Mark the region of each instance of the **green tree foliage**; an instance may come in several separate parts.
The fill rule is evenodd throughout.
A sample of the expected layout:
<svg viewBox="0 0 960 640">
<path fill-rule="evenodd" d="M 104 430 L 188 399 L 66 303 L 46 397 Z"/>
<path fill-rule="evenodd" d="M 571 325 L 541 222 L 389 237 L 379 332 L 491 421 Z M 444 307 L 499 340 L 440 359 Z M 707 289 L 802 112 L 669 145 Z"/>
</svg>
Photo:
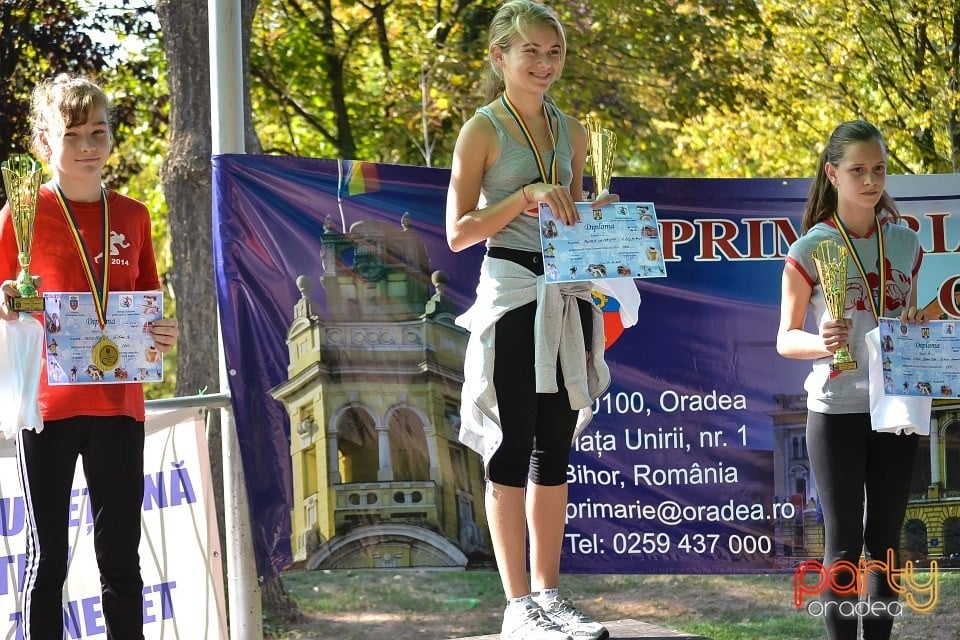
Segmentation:
<svg viewBox="0 0 960 640">
<path fill-rule="evenodd" d="M 621 135 L 616 174 L 629 175 L 764 176 L 807 175 L 824 137 L 842 120 L 861 117 L 875 121 L 889 137 L 892 170 L 911 174 L 954 171 L 960 150 L 960 124 L 957 117 L 960 26 L 960 2 L 911 2 L 811 0 L 800 6 L 790 0 L 729 0 L 719 1 L 651 0 L 628 10 L 609 0 L 553 2 L 567 28 L 571 56 L 553 98 L 572 115 L 592 114 Z M 351 0 L 265 0 L 255 21 L 251 63 L 257 128 L 269 152 L 446 166 L 458 128 L 481 102 L 480 87 L 485 68 L 486 26 L 499 3 L 481 0 Z"/>
<path fill-rule="evenodd" d="M 687 174 L 741 176 L 768 175 L 810 175 L 817 155 L 834 125 L 846 119 L 863 118 L 876 123 L 886 135 L 892 173 L 939 173 L 956 171 L 960 153 L 958 64 L 960 53 L 960 1 L 922 0 L 908 3 L 867 0 L 856 2 L 811 0 L 800 6 L 788 0 L 769 0 L 758 3 L 760 18 L 770 40 L 753 44 L 754 55 L 765 62 L 766 74 L 761 78 L 743 78 L 743 87 L 761 97 L 736 108 L 721 104 L 706 104 L 702 113 L 682 124 L 675 149 L 676 173 Z"/>
<path fill-rule="evenodd" d="M 487 21 L 490 3 L 401 0 L 354 2 L 334 2 L 330 0 L 264 0 L 255 21 L 251 54 L 252 94 L 256 106 L 257 128 L 267 152 L 350 158 L 416 164 L 436 164 L 436 157 L 449 157 L 453 137 L 461 124 L 464 96 L 476 91 L 479 68 L 476 20 Z"/>
<path fill-rule="evenodd" d="M 113 103 L 114 151 L 104 177 L 106 183 L 147 203 L 154 217 L 155 235 L 162 265 L 169 264 L 164 249 L 166 232 L 165 209 L 156 176 L 164 150 L 168 106 L 164 61 L 152 3 L 148 0 L 79 1 L 75 0 L 1 0 L 0 5 L 0 118 L 5 124 L 0 130 L 0 157 L 30 150 L 29 102 L 32 89 L 41 80 L 62 72 L 84 73 L 101 83 Z"/>
<path fill-rule="evenodd" d="M 458 128 L 482 102 L 481 85 L 486 66 L 486 28 L 499 2 L 462 0 L 334 2 L 330 0 L 268 0 L 262 3 L 254 28 L 251 66 L 259 132 L 272 152 L 353 158 L 415 164 L 448 165 Z M 592 114 L 617 131 L 628 145 L 621 153 L 623 173 L 662 173 L 667 170 L 675 125 L 710 103 L 733 105 L 744 99 L 745 88 L 735 80 L 756 67 L 741 40 L 760 37 L 762 28 L 753 4 L 739 0 L 700 7 L 692 3 L 658 0 L 634 11 L 622 11 L 615 1 L 557 3 L 567 30 L 571 49 L 567 67 L 554 99 L 572 114 Z"/>
<path fill-rule="evenodd" d="M 153 33 L 151 22 L 143 20 L 143 16 L 150 11 L 148 7 L 133 8 L 128 0 L 116 2 L 121 7 L 110 12 L 74 0 L 3 0 L 0 4 L 0 118 L 5 124 L 0 130 L 0 156 L 29 149 L 29 126 L 28 119 L 30 91 L 40 80 L 54 74 L 68 71 L 97 76 L 110 67 L 121 46 L 120 37 L 127 36 L 150 37 Z M 119 103 L 115 114 L 119 136 L 132 119 L 132 112 L 125 103 Z M 116 34 L 117 38 L 110 42 L 93 40 L 90 34 L 98 31 Z M 135 66 L 130 70 L 142 80 L 147 77 Z"/>
<path fill-rule="evenodd" d="M 752 1 L 732 0 L 725 2 L 679 2 L 675 0 L 653 0 L 628 11 L 615 2 L 560 3 L 562 19 L 567 26 L 570 53 L 564 73 L 561 104 L 568 104 L 570 114 L 590 114 L 618 133 L 620 150 L 614 172 L 623 175 L 665 175 L 673 172 L 672 154 L 675 133 L 684 122 L 702 112 L 706 105 L 718 105 L 731 110 L 739 109 L 741 104 L 760 101 L 763 97 L 743 79 L 765 77 L 765 65 L 753 55 L 755 44 L 769 39 Z"/>
<path fill-rule="evenodd" d="M 93 43 L 88 33 L 82 30 L 85 17 L 75 2 L 64 0 L 6 0 L 0 3 L 0 118 L 5 124 L 0 130 L 0 153 L 4 156 L 29 149 L 30 134 L 28 120 L 30 92 L 38 81 L 55 71 L 95 72 L 105 67 L 112 51 L 110 47 Z"/>
</svg>

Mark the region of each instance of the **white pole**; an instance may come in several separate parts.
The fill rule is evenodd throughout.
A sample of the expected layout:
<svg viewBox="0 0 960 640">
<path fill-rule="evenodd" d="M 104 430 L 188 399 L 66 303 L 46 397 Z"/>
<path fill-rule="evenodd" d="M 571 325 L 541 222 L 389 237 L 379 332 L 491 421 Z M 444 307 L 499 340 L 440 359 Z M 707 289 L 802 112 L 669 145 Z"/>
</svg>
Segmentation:
<svg viewBox="0 0 960 640">
<path fill-rule="evenodd" d="M 263 640 L 262 607 L 257 570 L 254 556 L 247 494 L 236 429 L 231 409 L 227 407 L 221 411 L 221 419 L 226 538 L 226 557 L 230 640 Z M 240 0 L 208 0 L 211 89 L 212 154 L 244 153 L 243 88 Z M 218 320 L 218 336 L 221 392 L 229 391 L 221 326 Z"/>
<path fill-rule="evenodd" d="M 225 153 L 244 153 L 245 147 L 243 112 L 243 85 L 240 0 L 208 0 L 211 93 L 212 151 L 214 155 Z"/>
</svg>

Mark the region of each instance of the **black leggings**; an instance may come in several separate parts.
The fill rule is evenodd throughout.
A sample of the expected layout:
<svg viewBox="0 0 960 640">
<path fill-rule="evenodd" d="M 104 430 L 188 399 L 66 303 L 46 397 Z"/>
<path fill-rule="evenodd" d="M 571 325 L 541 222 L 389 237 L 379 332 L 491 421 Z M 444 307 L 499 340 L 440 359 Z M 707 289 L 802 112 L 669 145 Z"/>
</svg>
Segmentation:
<svg viewBox="0 0 960 640">
<path fill-rule="evenodd" d="M 506 313 L 496 324 L 495 336 L 494 382 L 499 410 L 503 440 L 489 463 L 488 480 L 511 487 L 524 487 L 528 479 L 536 485 L 557 486 L 565 483 L 573 436 L 579 412 L 571 409 L 558 360 L 557 367 L 557 394 L 538 394 L 536 390 L 534 328 L 537 306 L 535 301 Z M 489 257 L 508 260 L 526 268 L 535 276 L 544 275 L 541 253 L 500 247 L 492 247 L 488 249 Z M 593 312 L 591 302 L 577 299 L 586 349 L 592 344 Z"/>
<path fill-rule="evenodd" d="M 488 475 L 491 482 L 516 487 L 525 487 L 528 478 L 535 484 L 557 486 L 566 482 L 566 474 L 578 412 L 571 409 L 559 366 L 557 370 L 558 393 L 538 394 L 536 390 L 533 331 L 536 301 L 506 313 L 497 323 L 495 338 L 494 381 L 499 409 L 503 440 L 489 463 Z"/>
<path fill-rule="evenodd" d="M 27 543 L 23 615 L 27 640 L 60 640 L 65 635 L 62 597 L 68 566 L 72 484 L 77 458 L 82 455 L 82 466 L 88 489 L 88 516 L 92 515 L 94 547 L 102 585 L 102 609 L 109 640 L 139 639 L 143 637 L 143 585 L 140 572 L 139 555 L 143 495 L 144 423 L 127 416 L 79 417 L 46 422 L 41 433 L 25 430 L 18 435 L 18 466 L 27 506 Z"/>
<path fill-rule="evenodd" d="M 823 414 L 809 411 L 806 435 L 811 464 L 821 502 L 824 519 L 825 546 L 823 563 L 825 567 L 838 560 L 846 560 L 856 565 L 865 550 L 866 559 L 886 562 L 888 549 L 893 549 L 899 567 L 900 536 L 909 495 L 911 479 L 919 442 L 918 435 L 899 435 L 873 432 L 869 414 Z M 823 615 L 829 640 L 855 640 L 857 636 L 858 615 L 842 615 L 850 611 L 858 596 L 841 596 L 832 591 L 824 591 L 820 600 L 824 605 Z M 894 618 L 881 612 L 877 615 L 862 616 L 863 640 L 887 640 L 890 636 Z M 886 572 L 871 572 L 867 577 L 867 593 L 872 602 L 895 602 L 898 597 L 888 584 Z M 848 580 L 838 572 L 837 585 L 851 584 L 855 577 L 850 575 Z"/>
</svg>

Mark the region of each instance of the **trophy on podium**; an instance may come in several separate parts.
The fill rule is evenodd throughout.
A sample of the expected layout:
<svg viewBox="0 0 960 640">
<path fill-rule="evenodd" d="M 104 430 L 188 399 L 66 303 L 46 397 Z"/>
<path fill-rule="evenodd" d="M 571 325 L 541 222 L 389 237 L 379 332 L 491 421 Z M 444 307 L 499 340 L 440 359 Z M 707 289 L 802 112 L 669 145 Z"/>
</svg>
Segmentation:
<svg viewBox="0 0 960 640">
<path fill-rule="evenodd" d="M 812 254 L 816 267 L 829 314 L 835 320 L 845 319 L 845 306 L 847 271 L 847 248 L 832 240 L 824 240 L 817 245 Z M 843 345 L 834 354 L 830 367 L 831 371 L 843 371 L 856 369 L 858 365 L 852 356 L 847 345 Z"/>
<path fill-rule="evenodd" d="M 609 190 L 612 173 L 612 168 L 617 142 L 617 136 L 612 130 L 601 127 L 600 123 L 588 114 L 585 119 L 588 136 L 588 151 L 593 173 L 593 197 L 595 198 L 601 193 Z"/>
<path fill-rule="evenodd" d="M 45 302 L 38 292 L 28 268 L 31 260 L 31 250 L 37 202 L 42 178 L 41 165 L 26 154 L 16 154 L 0 164 L 7 199 L 18 249 L 18 258 L 21 269 L 16 281 L 16 285 L 21 297 L 11 298 L 10 307 L 13 311 L 32 313 L 43 312 Z"/>
</svg>

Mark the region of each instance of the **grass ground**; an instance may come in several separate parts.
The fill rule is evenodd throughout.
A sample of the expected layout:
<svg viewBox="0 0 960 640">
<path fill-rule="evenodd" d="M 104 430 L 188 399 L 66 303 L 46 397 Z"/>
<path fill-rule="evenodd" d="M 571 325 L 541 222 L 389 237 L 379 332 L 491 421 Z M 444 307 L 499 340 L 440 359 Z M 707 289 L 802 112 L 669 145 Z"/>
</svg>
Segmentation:
<svg viewBox="0 0 960 640">
<path fill-rule="evenodd" d="M 409 570 L 387 571 L 343 571 L 291 572 L 283 576 L 284 585 L 304 616 L 304 621 L 291 626 L 265 621 L 265 635 L 280 640 L 437 640 L 498 632 L 504 600 L 497 574 L 491 571 L 460 572 Z M 634 619 L 719 640 L 811 640 L 825 637 L 821 620 L 793 607 L 792 575 L 774 575 L 565 575 L 561 587 L 584 609 L 600 620 Z M 938 604 L 930 614 L 917 614 L 906 607 L 893 632 L 897 640 L 960 640 L 960 572 L 940 572 Z"/>
</svg>

